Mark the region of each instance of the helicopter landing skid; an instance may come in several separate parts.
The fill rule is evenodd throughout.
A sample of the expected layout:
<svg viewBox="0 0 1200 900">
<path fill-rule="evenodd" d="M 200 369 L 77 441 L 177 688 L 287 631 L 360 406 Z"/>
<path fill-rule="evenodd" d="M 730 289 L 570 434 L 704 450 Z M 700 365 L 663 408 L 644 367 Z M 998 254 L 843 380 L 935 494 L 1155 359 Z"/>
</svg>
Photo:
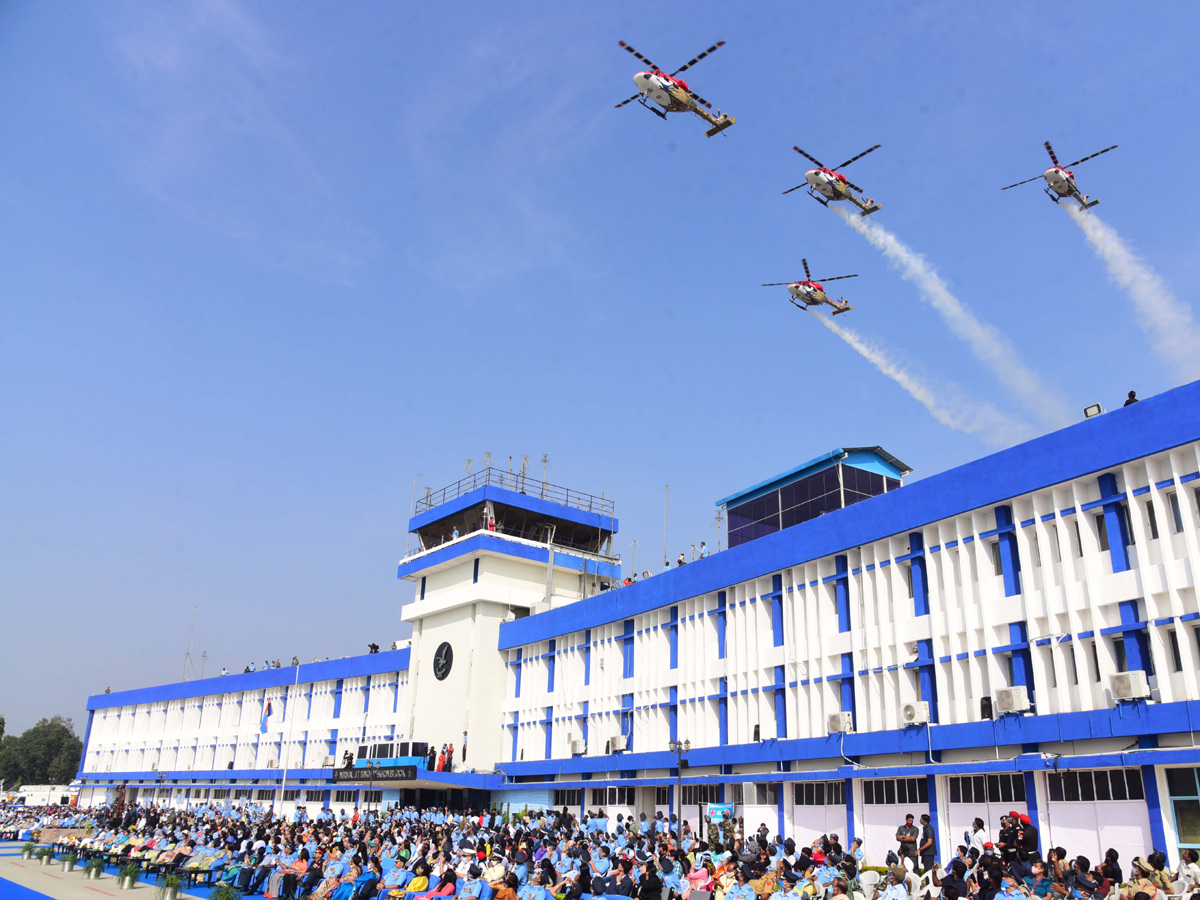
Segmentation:
<svg viewBox="0 0 1200 900">
<path fill-rule="evenodd" d="M 810 189 L 808 192 L 809 196 L 816 200 L 824 206 L 828 208 L 829 201 L 814 191 Z"/>
<path fill-rule="evenodd" d="M 639 98 L 638 102 L 645 108 L 661 118 L 661 119 L 666 120 L 667 116 L 665 112 L 659 110 L 649 105 L 644 96 Z"/>
</svg>

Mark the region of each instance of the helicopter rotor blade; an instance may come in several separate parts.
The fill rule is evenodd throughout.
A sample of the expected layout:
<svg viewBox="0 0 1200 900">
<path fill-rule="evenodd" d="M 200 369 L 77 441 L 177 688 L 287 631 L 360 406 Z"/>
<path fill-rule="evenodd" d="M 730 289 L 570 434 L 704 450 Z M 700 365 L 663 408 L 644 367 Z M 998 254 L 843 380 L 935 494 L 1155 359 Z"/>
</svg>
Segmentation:
<svg viewBox="0 0 1200 900">
<path fill-rule="evenodd" d="M 850 188 L 859 193 L 864 193 L 863 189 L 852 183 L 847 180 L 846 179 L 845 184 Z"/>
<path fill-rule="evenodd" d="M 880 144 L 877 144 L 872 147 L 858 154 L 840 165 L 834 167 L 835 171 L 843 168 L 847 166 L 880 147 Z"/>
<path fill-rule="evenodd" d="M 689 95 L 697 102 L 702 105 L 710 109 L 712 108 L 712 104 L 708 101 L 696 93 L 689 90 Z"/>
<path fill-rule="evenodd" d="M 630 45 L 622 40 L 618 42 L 621 47 L 654 70 L 661 71 L 658 66 Z"/>
<path fill-rule="evenodd" d="M 636 94 L 617 104 L 616 104 L 614 108 L 620 108 L 637 99 L 642 96 L 640 92 Z"/>
<path fill-rule="evenodd" d="M 850 278 L 859 277 L 856 273 L 853 275 L 837 276 L 825 278 L 810 279 L 821 283 Z"/>
<path fill-rule="evenodd" d="M 1049 141 L 1045 141 L 1044 145 L 1055 167 L 1061 167 L 1056 155 Z"/>
<path fill-rule="evenodd" d="M 823 164 L 817 159 L 801 149 L 797 145 L 792 148 L 798 153 L 806 158 L 820 168 L 824 168 Z"/>
<path fill-rule="evenodd" d="M 813 280 L 811 274 L 808 264 L 806 259 L 802 258 L 802 264 L 806 275 L 806 279 L 810 281 Z"/>
<path fill-rule="evenodd" d="M 799 189 L 807 186 L 807 182 L 805 182 L 781 193 L 787 194 Z"/>
<path fill-rule="evenodd" d="M 761 286 L 789 286 L 797 282 L 793 281 L 789 282 L 771 283 L 764 284 Z"/>
<path fill-rule="evenodd" d="M 671 73 L 672 76 L 678 75 L 694 65 L 704 58 L 712 53 L 725 44 L 725 41 L 719 41 L 691 59 L 678 69 Z"/>
<path fill-rule="evenodd" d="M 1071 168 L 1079 164 L 1116 148 L 1119 145 L 1114 145 L 1068 164 L 1065 168 Z"/>
<path fill-rule="evenodd" d="M 1001 188 L 1001 190 L 1007 190 L 1011 188 L 1035 181 L 1043 177 L 1044 176 L 1039 175 L 1029 179 Z"/>
</svg>

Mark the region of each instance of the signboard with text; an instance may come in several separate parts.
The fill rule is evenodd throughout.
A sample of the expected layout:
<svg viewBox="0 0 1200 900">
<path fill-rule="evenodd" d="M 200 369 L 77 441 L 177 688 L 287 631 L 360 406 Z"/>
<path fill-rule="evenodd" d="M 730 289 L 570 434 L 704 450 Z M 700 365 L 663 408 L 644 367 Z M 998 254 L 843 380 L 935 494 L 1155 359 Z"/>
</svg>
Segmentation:
<svg viewBox="0 0 1200 900">
<path fill-rule="evenodd" d="M 341 768 L 333 770 L 333 779 L 335 783 L 342 783 L 365 784 L 371 782 L 396 781 L 409 781 L 416 780 L 416 766 L 405 765 L 383 767 L 369 770 L 365 768 Z"/>
</svg>

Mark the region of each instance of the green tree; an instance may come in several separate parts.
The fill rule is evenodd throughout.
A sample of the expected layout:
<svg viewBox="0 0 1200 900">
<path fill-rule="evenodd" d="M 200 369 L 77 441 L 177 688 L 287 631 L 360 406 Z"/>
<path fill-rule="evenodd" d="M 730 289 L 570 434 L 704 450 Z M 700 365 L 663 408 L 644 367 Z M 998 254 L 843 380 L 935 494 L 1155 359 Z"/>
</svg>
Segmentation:
<svg viewBox="0 0 1200 900">
<path fill-rule="evenodd" d="M 43 719 L 19 736 L 5 735 L 0 742 L 0 778 L 7 784 L 67 784 L 75 777 L 83 745 L 75 734 L 71 720 L 60 716 Z"/>
</svg>

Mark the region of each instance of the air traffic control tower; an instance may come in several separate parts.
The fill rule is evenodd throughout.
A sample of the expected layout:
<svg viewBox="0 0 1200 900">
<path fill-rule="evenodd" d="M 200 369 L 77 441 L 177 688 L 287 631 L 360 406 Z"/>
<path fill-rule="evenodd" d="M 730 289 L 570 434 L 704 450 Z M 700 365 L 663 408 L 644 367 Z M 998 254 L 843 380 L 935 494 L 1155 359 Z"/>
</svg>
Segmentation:
<svg viewBox="0 0 1200 900">
<path fill-rule="evenodd" d="M 498 651 L 500 623 L 593 597 L 621 578 L 620 559 L 611 549 L 618 526 L 611 500 L 490 467 L 418 499 L 408 530 L 417 544 L 398 565 L 398 577 L 416 584 L 416 598 L 402 610 L 402 619 L 413 624 L 409 679 L 413 704 L 408 734 L 419 734 L 433 746 L 454 743 L 458 768 L 490 768 L 503 754 L 499 711 L 504 705 L 508 677 L 504 655 Z M 464 730 L 468 735 L 466 760 L 461 753 Z"/>
</svg>

